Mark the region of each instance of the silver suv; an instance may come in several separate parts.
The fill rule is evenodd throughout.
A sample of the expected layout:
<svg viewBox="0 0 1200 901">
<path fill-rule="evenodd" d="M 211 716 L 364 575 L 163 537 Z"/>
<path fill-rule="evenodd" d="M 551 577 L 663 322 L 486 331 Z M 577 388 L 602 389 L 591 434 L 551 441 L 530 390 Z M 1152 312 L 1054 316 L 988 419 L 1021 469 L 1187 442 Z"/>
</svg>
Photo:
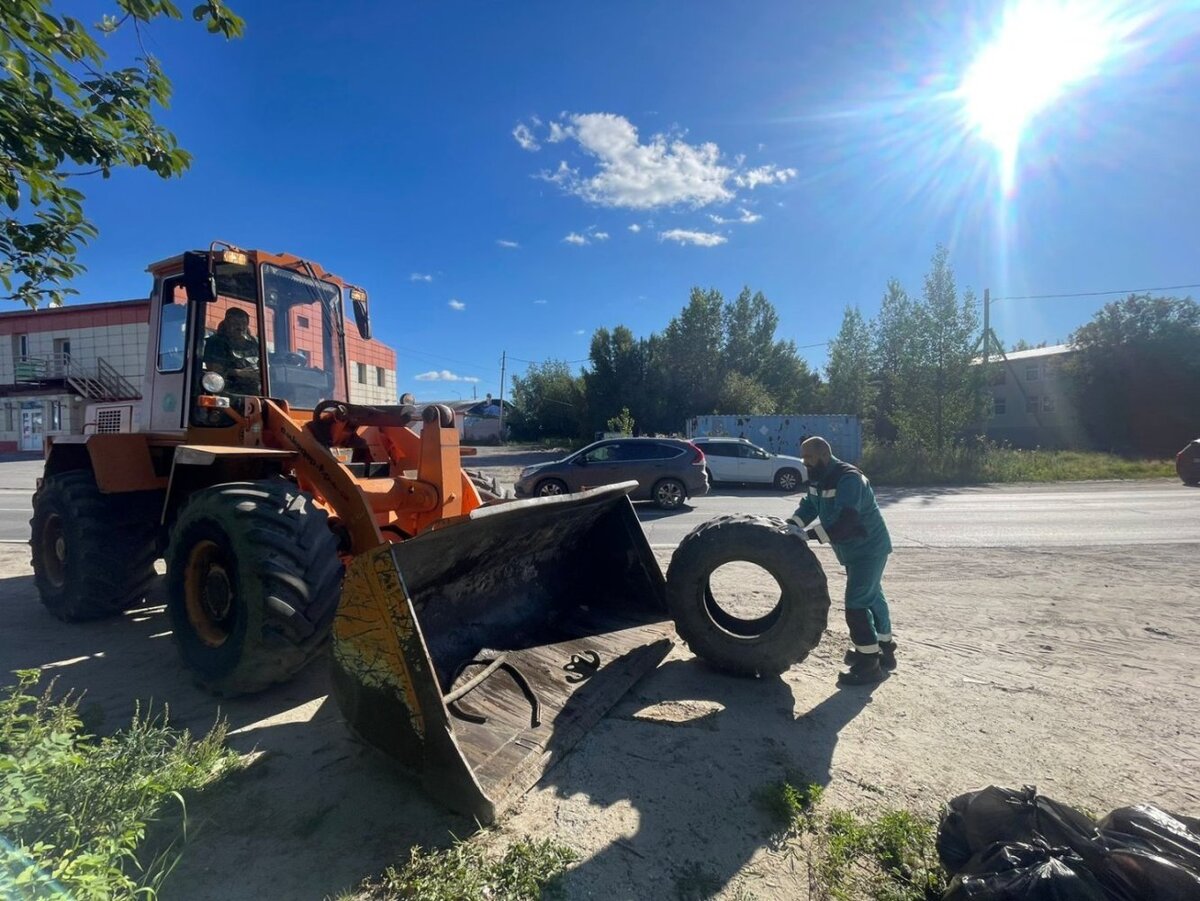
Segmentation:
<svg viewBox="0 0 1200 901">
<path fill-rule="evenodd" d="M 772 453 L 742 438 L 719 437 L 696 437 L 692 442 L 705 453 L 711 481 L 719 482 L 771 484 L 779 490 L 789 492 L 798 491 L 802 483 L 807 480 L 807 472 L 801 458 Z"/>
</svg>

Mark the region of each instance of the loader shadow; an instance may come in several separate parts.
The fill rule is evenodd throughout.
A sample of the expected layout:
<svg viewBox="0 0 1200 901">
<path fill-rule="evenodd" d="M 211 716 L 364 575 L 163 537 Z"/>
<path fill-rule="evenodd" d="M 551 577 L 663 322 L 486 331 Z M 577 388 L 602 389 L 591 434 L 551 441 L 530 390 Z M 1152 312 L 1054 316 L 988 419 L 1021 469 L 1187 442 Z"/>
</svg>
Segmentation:
<svg viewBox="0 0 1200 901">
<path fill-rule="evenodd" d="M 320 658 L 290 682 L 254 696 L 219 700 L 194 686 L 177 658 L 159 584 L 152 588 L 145 603 L 114 619 L 72 625 L 55 620 L 39 603 L 31 575 L 0 579 L 0 604 L 5 618 L 4 639 L 0 644 L 0 686 L 13 683 L 12 669 L 43 668 L 42 687 L 56 677 L 55 694 L 83 693 L 81 712 L 88 730 L 103 735 L 128 725 L 137 706 L 155 713 L 167 708 L 171 725 L 203 736 L 219 718 L 228 723 L 230 747 L 253 757 L 245 769 L 187 799 L 187 840 L 181 861 L 162 889 L 163 897 L 193 901 L 275 898 L 321 898 L 355 886 L 362 878 L 404 860 L 412 845 L 445 845 L 453 835 L 466 836 L 476 829 L 474 822 L 440 808 L 386 758 L 353 737 L 329 693 L 328 666 Z"/>
<path fill-rule="evenodd" d="M 741 679 L 715 672 L 695 659 L 667 661 L 615 707 L 578 749 L 548 772 L 541 785 L 551 787 L 567 810 L 559 818 L 574 818 L 573 806 L 588 807 L 587 818 L 595 818 L 595 808 L 608 808 L 630 825 L 625 833 L 572 868 L 562 879 L 566 897 L 676 897 L 693 890 L 697 881 L 712 887 L 712 895 L 729 885 L 755 853 L 778 838 L 778 826 L 762 808 L 760 795 L 786 778 L 826 785 L 832 780 L 834 755 L 841 731 L 871 702 L 870 689 L 836 690 L 809 710 L 796 711 L 793 690 L 781 678 Z"/>
</svg>

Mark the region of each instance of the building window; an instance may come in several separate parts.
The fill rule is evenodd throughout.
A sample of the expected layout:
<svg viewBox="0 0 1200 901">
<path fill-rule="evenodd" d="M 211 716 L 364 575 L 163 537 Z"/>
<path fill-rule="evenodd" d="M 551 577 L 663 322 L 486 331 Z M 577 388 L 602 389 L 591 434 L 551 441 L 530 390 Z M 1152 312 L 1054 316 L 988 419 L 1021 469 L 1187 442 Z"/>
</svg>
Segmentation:
<svg viewBox="0 0 1200 901">
<path fill-rule="evenodd" d="M 1037 395 L 1031 395 L 1026 397 L 1026 413 L 1037 413 L 1039 408 L 1039 399 Z"/>
<path fill-rule="evenodd" d="M 62 431 L 62 406 L 61 402 L 55 401 L 50 403 L 50 430 L 55 431 Z"/>
<path fill-rule="evenodd" d="M 386 370 L 382 367 L 376 367 L 376 383 L 378 387 L 386 387 Z"/>
<path fill-rule="evenodd" d="M 297 327 L 301 329 L 306 329 L 310 328 L 310 321 L 307 317 L 303 316 L 297 316 Z"/>
<path fill-rule="evenodd" d="M 1039 379 L 1040 371 L 1040 367 L 1039 363 L 1026 363 L 1026 381 L 1035 381 Z"/>
<path fill-rule="evenodd" d="M 993 401 L 993 415 L 1004 415 L 1006 412 L 1006 398 L 1001 396 L 994 396 Z"/>
<path fill-rule="evenodd" d="M 15 419 L 15 406 L 13 402 L 6 402 L 4 406 L 5 408 L 5 431 L 12 432 L 16 430 Z"/>
<path fill-rule="evenodd" d="M 1056 408 L 1055 399 L 1051 396 L 1047 395 L 1042 397 L 1042 408 L 1043 412 L 1054 412 Z"/>
<path fill-rule="evenodd" d="M 367 381 L 367 368 L 365 363 L 360 362 L 356 364 L 357 372 L 357 383 L 366 385 Z"/>
<path fill-rule="evenodd" d="M 988 382 L 989 386 L 1002 386 L 1006 384 L 1006 369 L 1000 366 L 994 366 L 991 370 Z"/>
<path fill-rule="evenodd" d="M 29 342 L 27 334 L 21 334 L 16 336 L 16 350 L 18 359 L 23 359 L 29 357 Z"/>
</svg>

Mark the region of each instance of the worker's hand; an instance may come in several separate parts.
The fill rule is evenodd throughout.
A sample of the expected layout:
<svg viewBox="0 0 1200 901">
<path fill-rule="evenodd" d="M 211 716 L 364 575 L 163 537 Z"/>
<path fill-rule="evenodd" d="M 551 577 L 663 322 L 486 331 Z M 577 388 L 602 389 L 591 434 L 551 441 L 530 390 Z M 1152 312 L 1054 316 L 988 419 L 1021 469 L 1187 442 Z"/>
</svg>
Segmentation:
<svg viewBox="0 0 1200 901">
<path fill-rule="evenodd" d="M 793 515 L 787 521 L 788 532 L 802 540 L 807 540 L 808 536 L 806 532 L 805 525 L 797 516 Z"/>
</svg>

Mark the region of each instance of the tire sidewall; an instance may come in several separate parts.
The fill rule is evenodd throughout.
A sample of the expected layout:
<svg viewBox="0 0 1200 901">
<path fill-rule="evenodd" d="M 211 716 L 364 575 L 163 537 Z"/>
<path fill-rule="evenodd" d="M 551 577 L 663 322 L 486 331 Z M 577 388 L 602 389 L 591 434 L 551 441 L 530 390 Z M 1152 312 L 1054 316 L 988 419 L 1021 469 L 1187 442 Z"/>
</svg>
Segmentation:
<svg viewBox="0 0 1200 901">
<path fill-rule="evenodd" d="M 666 510 L 675 510 L 681 508 L 688 497 L 686 487 L 680 480 L 672 478 L 664 478 L 655 483 L 651 491 L 651 497 L 659 508 Z M 674 484 L 678 486 L 679 490 L 679 501 L 668 504 L 663 503 L 659 498 L 659 491 L 663 486 L 668 484 Z"/>
<path fill-rule="evenodd" d="M 31 553 L 35 584 L 44 605 L 57 616 L 73 617 L 79 614 L 72 609 L 71 599 L 78 587 L 76 583 L 82 576 L 82 525 L 73 515 L 61 480 L 54 476 L 45 482 L 33 501 L 34 512 L 31 521 Z M 64 580 L 61 586 L 54 585 L 46 576 L 46 550 L 42 537 L 47 522 L 52 515 L 57 515 L 62 525 L 66 553 Z"/>
<path fill-rule="evenodd" d="M 263 609 L 262 584 L 260 580 L 243 578 L 243 561 L 230 539 L 230 533 L 236 534 L 237 524 L 228 522 L 232 518 L 207 512 L 205 518 L 188 521 L 186 510 L 175 530 L 167 563 L 168 579 L 168 607 L 174 635 L 181 654 L 191 670 L 205 682 L 223 680 L 235 674 L 245 658 L 246 638 L 252 628 L 260 635 L 263 625 L 262 613 Z M 205 643 L 196 633 L 187 613 L 185 588 L 188 555 L 197 542 L 212 541 L 219 548 L 231 578 L 235 611 L 233 628 L 221 646 L 213 647 Z"/>
</svg>

